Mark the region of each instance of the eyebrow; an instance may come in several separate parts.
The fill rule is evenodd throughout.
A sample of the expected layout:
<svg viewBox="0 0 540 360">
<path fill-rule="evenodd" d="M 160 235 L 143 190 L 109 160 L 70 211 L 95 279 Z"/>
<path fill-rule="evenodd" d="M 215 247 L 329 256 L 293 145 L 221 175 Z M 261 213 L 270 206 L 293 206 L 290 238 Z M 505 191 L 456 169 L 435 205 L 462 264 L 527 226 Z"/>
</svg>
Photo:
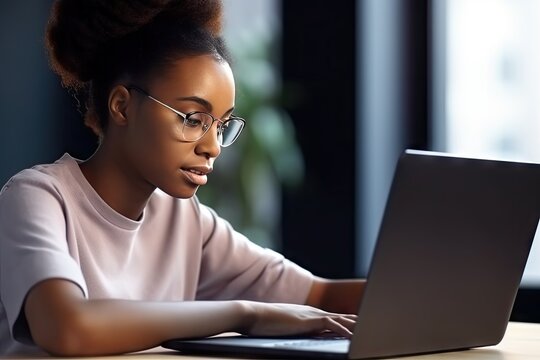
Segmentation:
<svg viewBox="0 0 540 360">
<path fill-rule="evenodd" d="M 176 98 L 176 100 L 181 101 L 190 101 L 195 102 L 201 105 L 210 113 L 212 112 L 213 108 L 212 104 L 208 101 L 206 99 L 196 96 L 189 96 L 187 97 L 180 97 Z M 226 111 L 224 115 L 230 113 L 234 110 L 234 107 L 233 107 Z"/>
<path fill-rule="evenodd" d="M 206 108 L 207 111 L 211 112 L 213 109 L 213 108 L 212 104 L 208 101 L 202 98 L 195 96 L 189 96 L 187 97 L 180 97 L 176 98 L 176 100 L 181 101 L 190 101 L 195 102 L 201 105 Z"/>
</svg>

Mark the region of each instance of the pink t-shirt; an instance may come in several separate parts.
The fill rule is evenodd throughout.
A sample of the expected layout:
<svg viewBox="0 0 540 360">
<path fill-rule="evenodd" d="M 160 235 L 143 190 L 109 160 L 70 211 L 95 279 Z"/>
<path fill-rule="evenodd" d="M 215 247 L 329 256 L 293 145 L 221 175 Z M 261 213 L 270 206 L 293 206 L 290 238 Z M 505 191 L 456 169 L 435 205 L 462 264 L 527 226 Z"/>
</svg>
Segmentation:
<svg viewBox="0 0 540 360">
<path fill-rule="evenodd" d="M 5 185 L 0 194 L 0 355 L 19 354 L 40 351 L 32 343 L 22 308 L 25 297 L 32 286 L 45 279 L 60 278 L 75 282 L 89 299 L 108 298 L 154 301 L 172 301 L 220 299 L 246 299 L 273 302 L 305 303 L 313 278 L 311 274 L 271 250 L 259 247 L 237 232 L 211 209 L 199 203 L 195 197 L 188 199 L 176 199 L 158 190 L 153 193 L 139 222 L 120 215 L 103 201 L 83 176 L 76 159 L 66 154 L 54 164 L 37 166 L 20 172 Z"/>
</svg>

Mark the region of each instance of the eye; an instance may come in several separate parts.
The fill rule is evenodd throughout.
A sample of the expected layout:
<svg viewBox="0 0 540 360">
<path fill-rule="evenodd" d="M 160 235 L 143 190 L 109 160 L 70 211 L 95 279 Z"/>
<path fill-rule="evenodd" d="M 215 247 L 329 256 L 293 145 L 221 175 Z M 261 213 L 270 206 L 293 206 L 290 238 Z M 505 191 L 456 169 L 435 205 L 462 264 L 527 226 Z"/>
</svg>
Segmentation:
<svg viewBox="0 0 540 360">
<path fill-rule="evenodd" d="M 192 128 L 201 127 L 205 124 L 205 118 L 204 114 L 199 113 L 196 113 L 188 115 L 184 121 L 185 126 Z"/>
<path fill-rule="evenodd" d="M 230 125 L 231 123 L 230 119 L 225 120 L 220 126 L 222 130 L 226 130 Z"/>
</svg>

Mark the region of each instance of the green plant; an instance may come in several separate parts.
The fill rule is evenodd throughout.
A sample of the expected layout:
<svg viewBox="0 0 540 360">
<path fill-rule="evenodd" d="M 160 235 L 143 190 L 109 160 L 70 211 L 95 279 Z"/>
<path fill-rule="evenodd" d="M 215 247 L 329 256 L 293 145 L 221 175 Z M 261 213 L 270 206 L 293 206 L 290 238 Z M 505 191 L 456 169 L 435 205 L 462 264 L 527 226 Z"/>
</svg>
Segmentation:
<svg viewBox="0 0 540 360">
<path fill-rule="evenodd" d="M 296 186 L 302 182 L 304 171 L 304 165 L 301 152 L 296 142 L 293 124 L 287 113 L 280 106 L 281 90 L 279 77 L 271 55 L 275 53 L 275 40 L 266 41 L 259 39 L 232 50 L 235 56 L 234 68 L 237 92 L 237 101 L 235 113 L 246 119 L 247 125 L 243 133 L 234 145 L 223 150 L 208 185 L 200 189 L 198 195 L 202 202 L 212 207 L 223 217 L 229 220 L 237 230 L 243 233 L 253 241 L 263 246 L 279 249 L 281 194 L 282 186 Z"/>
</svg>

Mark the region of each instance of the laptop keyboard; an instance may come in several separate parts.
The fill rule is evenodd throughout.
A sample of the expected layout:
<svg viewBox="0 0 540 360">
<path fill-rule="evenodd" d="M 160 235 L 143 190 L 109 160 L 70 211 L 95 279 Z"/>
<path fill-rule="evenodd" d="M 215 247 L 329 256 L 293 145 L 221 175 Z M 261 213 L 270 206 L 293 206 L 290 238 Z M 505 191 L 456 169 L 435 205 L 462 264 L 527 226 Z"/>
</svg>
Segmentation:
<svg viewBox="0 0 540 360">
<path fill-rule="evenodd" d="M 308 339 L 291 339 L 280 341 L 275 342 L 269 345 L 276 348 L 314 348 L 318 349 L 330 347 L 348 347 L 349 343 L 348 339 L 344 337 L 322 337 L 324 338 Z"/>
</svg>

